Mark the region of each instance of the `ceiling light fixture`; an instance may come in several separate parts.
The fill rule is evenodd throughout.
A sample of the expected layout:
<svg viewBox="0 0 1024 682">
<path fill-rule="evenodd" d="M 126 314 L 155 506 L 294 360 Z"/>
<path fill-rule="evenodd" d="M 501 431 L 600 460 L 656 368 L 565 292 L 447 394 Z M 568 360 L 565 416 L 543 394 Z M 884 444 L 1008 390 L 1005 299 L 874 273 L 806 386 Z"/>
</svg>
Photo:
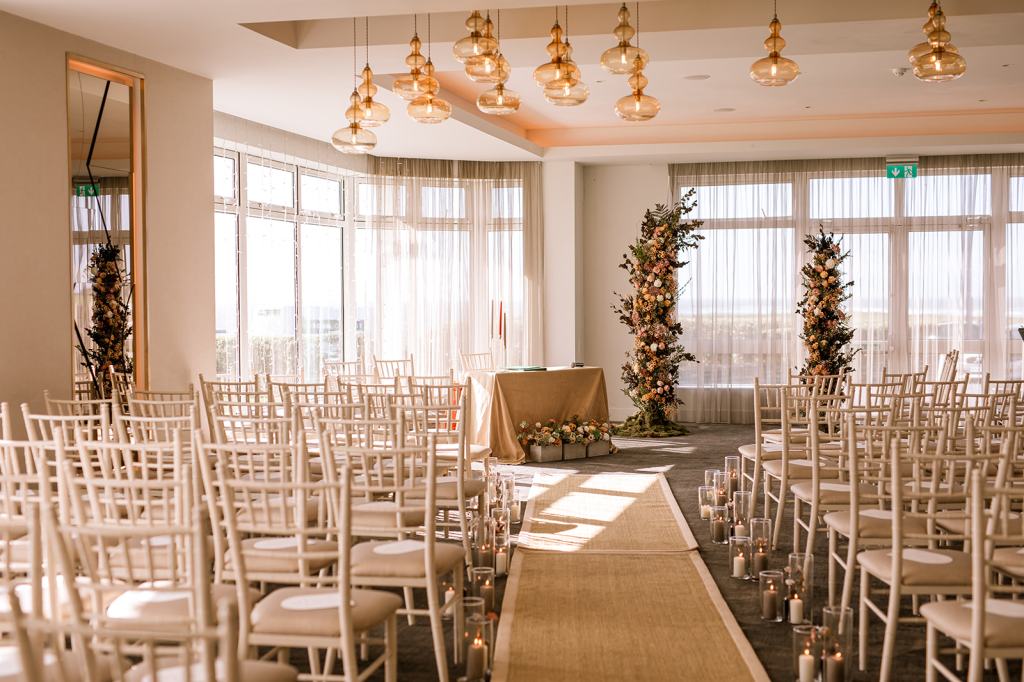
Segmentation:
<svg viewBox="0 0 1024 682">
<path fill-rule="evenodd" d="M 564 6 L 565 20 L 564 43 L 563 56 L 559 58 L 559 67 L 560 76 L 548 81 L 544 88 L 544 94 L 547 101 L 557 106 L 577 106 L 583 104 L 589 96 L 589 88 L 581 79 L 581 71 L 572 59 L 572 47 L 569 40 L 568 5 Z M 557 24 L 557 6 L 556 8 L 556 26 Z"/>
<path fill-rule="evenodd" d="M 480 94 L 477 99 L 477 106 L 481 112 L 494 115 L 507 115 L 516 112 L 520 106 L 520 95 L 514 91 L 505 88 L 505 83 L 508 78 L 510 69 L 505 69 L 504 73 L 494 87 Z M 499 46 L 497 55 L 498 63 L 508 64 L 500 50 L 500 9 L 497 13 L 497 41 Z"/>
<path fill-rule="evenodd" d="M 439 84 L 434 77 L 434 66 L 431 59 L 431 32 L 430 13 L 427 17 L 428 40 L 427 44 L 428 54 L 427 60 L 423 68 L 423 73 L 432 80 L 433 87 L 411 101 L 407 107 L 407 114 L 419 123 L 434 124 L 445 122 L 452 114 L 452 104 L 436 96 L 440 88 Z"/>
<path fill-rule="evenodd" d="M 373 73 L 369 63 L 369 36 L 368 17 L 364 17 L 364 31 L 366 62 L 362 72 L 362 82 L 358 88 L 358 93 L 362 98 L 361 106 L 362 110 L 361 125 L 366 128 L 380 127 L 390 119 L 390 111 L 387 106 L 373 99 L 379 89 L 373 82 Z"/>
<path fill-rule="evenodd" d="M 417 16 L 414 14 L 414 35 L 409 44 L 411 49 L 410 53 L 405 60 L 406 65 L 410 67 L 409 75 L 397 77 L 393 83 L 392 90 L 405 100 L 410 101 L 430 90 L 436 90 L 438 86 L 436 79 L 431 76 L 427 76 L 423 71 L 426 61 L 421 52 L 422 43 L 418 35 L 417 22 Z"/>
<path fill-rule="evenodd" d="M 908 58 L 913 67 L 914 74 L 919 80 L 936 83 L 957 79 L 966 72 L 966 61 L 955 46 L 951 43 L 951 35 L 946 29 L 946 17 L 939 2 L 933 2 L 929 8 L 929 18 L 922 28 L 928 37 L 927 42 L 916 45 L 908 53 Z"/>
<path fill-rule="evenodd" d="M 566 64 L 562 61 L 566 55 L 566 46 L 562 41 L 563 32 L 558 20 L 558 7 L 555 6 L 555 22 L 550 31 L 551 40 L 547 45 L 546 49 L 550 56 L 550 60 L 535 69 L 533 75 L 535 81 L 538 86 L 543 88 L 553 81 L 561 78 L 575 69 L 575 75 L 579 76 L 578 66 Z"/>
<path fill-rule="evenodd" d="M 781 24 L 777 15 L 777 2 L 776 0 L 773 19 L 769 25 L 770 35 L 764 42 L 764 47 L 770 54 L 758 60 L 753 63 L 750 70 L 750 77 L 759 84 L 765 86 L 784 86 L 796 79 L 800 74 L 799 68 L 796 62 L 780 55 L 787 42 L 781 37 Z"/>
<path fill-rule="evenodd" d="M 650 57 L 645 51 L 631 45 L 631 40 L 636 33 L 630 24 L 630 13 L 624 2 L 618 12 L 619 23 L 613 31 L 613 35 L 619 40 L 618 45 L 603 52 L 600 59 L 601 66 L 608 72 L 619 75 L 626 75 L 632 72 L 636 56 L 640 55 L 645 67 Z"/>
<path fill-rule="evenodd" d="M 616 115 L 623 120 L 637 122 L 651 120 L 660 112 L 660 102 L 654 97 L 644 94 L 644 89 L 649 81 L 642 72 L 646 62 L 639 52 L 634 57 L 632 74 L 627 81 L 633 92 L 621 98 L 615 104 Z M 636 9 L 637 29 L 636 33 L 638 50 L 640 45 L 639 30 L 639 2 L 637 2 Z"/>
<path fill-rule="evenodd" d="M 456 42 L 453 47 L 453 56 L 459 61 L 465 64 L 468 59 L 494 53 L 497 47 L 497 41 L 491 36 L 484 36 L 486 22 L 478 10 L 474 10 L 464 24 L 470 34 Z"/>
<path fill-rule="evenodd" d="M 500 41 L 494 37 L 494 24 L 491 19 L 488 11 L 482 35 L 486 45 L 493 45 L 492 49 L 479 55 L 469 57 L 464 61 L 466 76 L 475 82 L 488 83 L 496 83 L 503 79 L 507 79 L 509 72 L 509 64 L 500 53 Z"/>
<path fill-rule="evenodd" d="M 340 152 L 349 154 L 366 153 L 372 150 L 377 142 L 376 136 L 373 132 L 362 127 L 360 122 L 362 116 L 361 99 L 356 86 L 357 72 L 356 19 L 353 17 L 353 91 L 350 98 L 352 104 L 345 113 L 350 124 L 334 132 L 331 140 L 332 146 Z"/>
</svg>

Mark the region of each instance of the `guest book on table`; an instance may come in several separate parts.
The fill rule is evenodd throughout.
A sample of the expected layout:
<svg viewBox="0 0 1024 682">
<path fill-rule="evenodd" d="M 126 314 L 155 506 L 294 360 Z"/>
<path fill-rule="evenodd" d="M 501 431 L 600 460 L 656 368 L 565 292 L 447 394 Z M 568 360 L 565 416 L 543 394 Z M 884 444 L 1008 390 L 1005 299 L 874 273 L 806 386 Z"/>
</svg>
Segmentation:
<svg viewBox="0 0 1024 682">
<path fill-rule="evenodd" d="M 545 371 L 548 369 L 546 367 L 538 366 L 516 366 L 506 368 L 510 371 Z"/>
</svg>

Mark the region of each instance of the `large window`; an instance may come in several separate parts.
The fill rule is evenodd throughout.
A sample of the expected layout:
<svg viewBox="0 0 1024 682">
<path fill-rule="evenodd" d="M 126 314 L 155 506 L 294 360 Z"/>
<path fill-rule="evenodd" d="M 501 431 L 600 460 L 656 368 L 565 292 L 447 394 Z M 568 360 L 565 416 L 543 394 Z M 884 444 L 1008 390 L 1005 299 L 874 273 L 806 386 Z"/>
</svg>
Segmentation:
<svg viewBox="0 0 1024 682">
<path fill-rule="evenodd" d="M 884 177 L 884 165 L 864 161 L 761 164 L 700 164 L 672 166 L 673 179 L 680 195 L 695 187 L 704 240 L 697 250 L 684 258 L 693 262 L 681 275 L 680 319 L 684 327 L 684 342 L 701 363 L 685 366 L 680 384 L 701 389 L 749 386 L 755 377 L 770 382 L 785 380 L 788 370 L 798 366 L 803 356 L 795 307 L 799 294 L 798 265 L 806 260 L 803 237 L 822 228 L 840 235 L 851 254 L 844 273 L 854 283 L 847 306 L 855 332 L 854 344 L 860 351 L 855 363 L 857 381 L 879 380 L 883 367 L 895 372 L 939 365 L 945 352 L 955 347 L 963 352 L 960 369 L 980 378 L 987 371 L 998 377 L 1022 377 L 1022 341 L 1016 330 L 1024 321 L 1024 201 L 1023 161 L 995 156 L 991 167 L 981 167 L 973 156 L 959 165 L 956 159 L 922 160 L 918 178 L 894 180 Z"/>
<path fill-rule="evenodd" d="M 228 378 L 263 373 L 284 377 L 321 377 L 323 361 L 344 358 L 343 273 L 345 210 L 345 186 L 354 176 L 219 148 L 214 151 L 217 373 Z"/>
</svg>

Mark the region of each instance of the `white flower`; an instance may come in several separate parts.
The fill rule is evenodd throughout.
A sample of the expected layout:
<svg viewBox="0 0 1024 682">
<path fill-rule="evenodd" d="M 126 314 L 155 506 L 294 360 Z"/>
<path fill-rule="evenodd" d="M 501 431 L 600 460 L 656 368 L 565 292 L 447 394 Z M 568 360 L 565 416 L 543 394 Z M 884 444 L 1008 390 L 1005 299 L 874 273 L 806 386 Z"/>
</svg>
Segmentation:
<svg viewBox="0 0 1024 682">
<path fill-rule="evenodd" d="M 660 278 L 655 280 L 654 281 L 654 286 L 656 287 L 660 287 L 662 286 L 662 282 Z"/>
<path fill-rule="evenodd" d="M 835 260 L 830 258 L 826 262 L 826 267 L 830 269 L 836 266 L 836 262 Z"/>
<path fill-rule="evenodd" d="M 657 351 L 658 349 L 658 343 L 654 342 L 655 343 L 651 343 L 650 347 L 651 351 Z"/>
<path fill-rule="evenodd" d="M 659 302 L 664 301 L 665 297 L 663 295 L 659 295 L 658 294 L 657 299 Z"/>
<path fill-rule="evenodd" d="M 536 422 L 535 427 L 537 428 L 541 428 L 542 426 L 541 422 Z"/>
</svg>

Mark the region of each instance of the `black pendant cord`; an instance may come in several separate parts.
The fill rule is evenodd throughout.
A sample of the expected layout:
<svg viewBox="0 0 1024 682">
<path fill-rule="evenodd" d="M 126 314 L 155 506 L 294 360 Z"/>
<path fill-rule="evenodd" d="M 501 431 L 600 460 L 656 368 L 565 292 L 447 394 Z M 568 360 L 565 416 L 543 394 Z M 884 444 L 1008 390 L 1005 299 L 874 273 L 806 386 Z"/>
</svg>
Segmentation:
<svg viewBox="0 0 1024 682">
<path fill-rule="evenodd" d="M 106 81 L 102 98 L 88 153 L 85 162 L 85 166 L 89 179 L 91 188 L 96 190 L 95 202 L 107 241 L 109 246 L 111 243 L 111 238 L 102 207 L 98 190 L 91 169 L 91 164 L 101 125 L 109 92 L 110 85 L 110 81 Z"/>
</svg>

